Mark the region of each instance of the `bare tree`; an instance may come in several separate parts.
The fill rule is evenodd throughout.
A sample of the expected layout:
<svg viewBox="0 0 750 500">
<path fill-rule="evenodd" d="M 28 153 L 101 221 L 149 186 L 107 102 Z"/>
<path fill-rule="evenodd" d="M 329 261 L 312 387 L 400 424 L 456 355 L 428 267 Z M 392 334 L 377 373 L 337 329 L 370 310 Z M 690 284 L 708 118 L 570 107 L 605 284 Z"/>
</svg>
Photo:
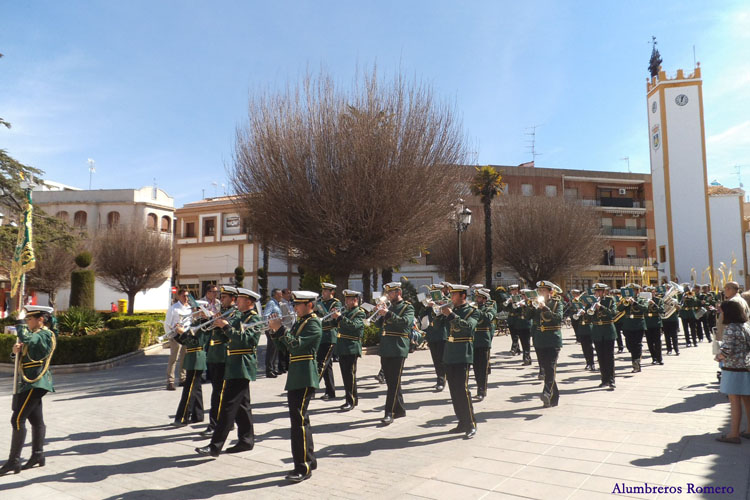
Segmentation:
<svg viewBox="0 0 750 500">
<path fill-rule="evenodd" d="M 98 278 L 112 288 L 128 295 L 128 315 L 132 315 L 135 297 L 138 292 L 157 287 L 167 279 L 172 257 L 172 243 L 169 237 L 136 225 L 120 225 L 104 230 L 97 235 L 94 246 L 94 259 Z"/>
<path fill-rule="evenodd" d="M 600 259 L 605 246 L 605 241 L 600 234 L 600 218 L 593 209 L 559 197 L 540 197 L 510 196 L 502 198 L 504 202 L 496 212 L 496 227 L 501 229 L 495 233 L 494 244 L 501 262 L 516 271 L 520 277 L 531 283 L 544 279 L 555 279 L 586 268 L 597 263 Z"/>
<path fill-rule="evenodd" d="M 462 243 L 461 257 L 462 267 L 462 275 L 465 283 L 471 283 L 480 278 L 485 262 L 485 242 L 483 232 L 483 224 L 471 224 L 467 230 L 461 233 Z M 458 234 L 453 223 L 453 229 L 445 229 L 440 236 L 429 248 L 429 263 L 436 265 L 440 271 L 444 273 L 447 281 L 458 282 Z M 451 228 L 451 223 L 445 225 Z"/>
<path fill-rule="evenodd" d="M 70 285 L 70 277 L 71 273 L 76 267 L 74 260 L 75 254 L 74 250 L 68 245 L 58 242 L 39 248 L 36 253 L 36 261 L 35 268 L 27 274 L 27 283 L 34 289 L 48 294 L 50 306 L 54 307 L 57 290 L 63 287 Z"/>
<path fill-rule="evenodd" d="M 238 128 L 231 176 L 233 185 L 248 214 L 250 231 L 270 246 L 291 254 L 305 268 L 332 275 L 339 288 L 347 288 L 349 273 L 371 268 L 387 268 L 403 262 L 430 243 L 439 232 L 457 195 L 459 169 L 453 166 L 466 162 L 468 156 L 461 124 L 453 107 L 438 100 L 429 87 L 418 82 L 408 82 L 398 73 L 391 82 L 380 79 L 374 70 L 355 81 L 350 90 L 337 86 L 332 77 L 323 71 L 316 77 L 309 76 L 283 93 L 258 95 L 250 100 L 247 125 Z"/>
</svg>

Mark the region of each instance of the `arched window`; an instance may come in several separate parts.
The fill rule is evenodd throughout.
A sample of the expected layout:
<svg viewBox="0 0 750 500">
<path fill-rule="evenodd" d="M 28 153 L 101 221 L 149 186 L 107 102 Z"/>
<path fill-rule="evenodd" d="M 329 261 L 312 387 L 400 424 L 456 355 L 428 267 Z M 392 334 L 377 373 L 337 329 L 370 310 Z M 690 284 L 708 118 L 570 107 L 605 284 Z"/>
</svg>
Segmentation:
<svg viewBox="0 0 750 500">
<path fill-rule="evenodd" d="M 67 223 L 69 215 L 67 211 L 58 211 L 55 216 L 57 218 Z"/>
<path fill-rule="evenodd" d="M 147 229 L 152 230 L 157 230 L 157 219 L 158 221 L 156 214 L 150 212 L 147 216 Z"/>
<path fill-rule="evenodd" d="M 171 228 L 171 220 L 169 216 L 162 216 L 161 221 L 161 231 L 164 232 L 170 232 Z"/>
<path fill-rule="evenodd" d="M 74 215 L 74 221 L 73 223 L 75 227 L 81 228 L 85 228 L 87 224 L 87 212 L 83 211 L 77 211 Z"/>
<path fill-rule="evenodd" d="M 118 225 L 120 220 L 120 215 L 118 211 L 110 211 L 107 216 L 107 225 L 109 229 Z"/>
</svg>

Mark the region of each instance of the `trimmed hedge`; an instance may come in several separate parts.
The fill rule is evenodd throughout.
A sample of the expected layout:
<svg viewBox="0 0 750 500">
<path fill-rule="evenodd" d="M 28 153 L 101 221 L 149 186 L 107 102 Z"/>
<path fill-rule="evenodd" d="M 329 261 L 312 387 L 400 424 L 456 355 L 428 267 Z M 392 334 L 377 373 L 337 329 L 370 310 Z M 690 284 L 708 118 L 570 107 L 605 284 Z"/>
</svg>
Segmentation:
<svg viewBox="0 0 750 500">
<path fill-rule="evenodd" d="M 125 327 L 135 326 L 145 322 L 153 322 L 164 321 L 165 317 L 165 314 L 159 313 L 154 313 L 152 314 L 144 314 L 129 316 L 123 316 L 119 315 L 113 316 L 106 320 L 105 323 L 106 327 L 112 329 L 117 329 Z"/>
<path fill-rule="evenodd" d="M 156 343 L 156 338 L 164 333 L 163 325 L 157 321 L 147 321 L 134 326 L 129 326 L 84 336 L 77 336 L 61 335 L 57 337 L 57 347 L 52 360 L 52 365 L 59 365 L 96 362 L 109 359 L 132 352 Z M 0 363 L 10 363 L 9 354 L 17 338 L 12 335 L 0 334 Z M 1 354 L 8 353 L 8 357 Z"/>
<path fill-rule="evenodd" d="M 77 306 L 88 309 L 94 309 L 94 300 L 95 274 L 93 270 L 87 269 L 80 269 L 71 272 L 71 285 L 69 303 L 69 307 Z"/>
<path fill-rule="evenodd" d="M 370 326 L 365 326 L 363 339 L 362 343 L 363 347 L 367 347 L 377 345 L 379 344 L 379 336 L 380 328 L 374 325 L 368 325 Z"/>
</svg>

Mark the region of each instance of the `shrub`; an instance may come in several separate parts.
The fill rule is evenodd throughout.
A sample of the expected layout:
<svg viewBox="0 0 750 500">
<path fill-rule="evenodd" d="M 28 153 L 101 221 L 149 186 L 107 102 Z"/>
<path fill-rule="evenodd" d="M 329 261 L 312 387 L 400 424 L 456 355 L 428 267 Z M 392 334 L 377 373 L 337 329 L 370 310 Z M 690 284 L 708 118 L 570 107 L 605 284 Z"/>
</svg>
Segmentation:
<svg viewBox="0 0 750 500">
<path fill-rule="evenodd" d="M 89 309 L 94 309 L 94 297 L 95 277 L 94 270 L 82 269 L 71 272 L 71 286 L 69 307 L 79 307 Z"/>
<path fill-rule="evenodd" d="M 88 267 L 91 263 L 92 257 L 91 253 L 87 251 L 80 252 L 75 258 L 75 262 L 80 268 L 84 268 Z"/>
<path fill-rule="evenodd" d="M 68 333 L 74 336 L 78 336 L 87 335 L 104 327 L 104 322 L 100 314 L 93 310 L 79 307 L 71 307 L 67 312 L 58 313 L 57 318 L 59 331 L 63 333 Z"/>
<path fill-rule="evenodd" d="M 130 316 L 112 316 L 108 319 L 105 322 L 106 327 L 110 329 L 117 329 L 125 327 L 135 326 L 147 322 L 157 322 L 165 320 L 165 314 L 161 313 L 150 313 L 148 314 L 142 314 Z"/>
<path fill-rule="evenodd" d="M 235 286 L 240 287 L 244 286 L 243 285 L 245 274 L 245 269 L 241 266 L 239 266 L 234 269 L 234 282 Z"/>
<path fill-rule="evenodd" d="M 379 343 L 380 328 L 372 324 L 368 326 L 365 326 L 363 339 L 362 343 L 363 347 L 378 345 Z"/>
</svg>

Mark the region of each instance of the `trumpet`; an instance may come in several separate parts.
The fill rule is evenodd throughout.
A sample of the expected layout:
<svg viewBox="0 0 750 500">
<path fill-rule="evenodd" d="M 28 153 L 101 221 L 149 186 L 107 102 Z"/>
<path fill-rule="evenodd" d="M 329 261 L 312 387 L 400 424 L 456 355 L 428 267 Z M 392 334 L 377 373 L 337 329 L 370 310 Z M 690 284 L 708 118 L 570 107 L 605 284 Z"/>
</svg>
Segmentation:
<svg viewBox="0 0 750 500">
<path fill-rule="evenodd" d="M 374 301 L 376 302 L 374 311 L 371 316 L 365 319 L 364 324 L 369 327 L 373 319 L 379 312 L 381 310 L 387 309 L 390 305 L 390 301 L 388 300 L 386 295 L 381 295 Z"/>
<path fill-rule="evenodd" d="M 323 321 L 324 321 L 331 317 L 334 313 L 340 312 L 338 308 L 333 308 L 331 311 L 324 316 L 320 318 L 322 322 Z"/>
<path fill-rule="evenodd" d="M 540 295 L 538 295 L 533 299 L 531 300 L 531 304 L 534 308 L 539 309 L 540 309 L 545 306 L 545 300 L 544 296 Z"/>
<path fill-rule="evenodd" d="M 596 302 L 586 310 L 586 314 L 591 315 L 595 314 L 596 310 L 600 304 L 601 300 L 600 296 L 599 298 L 597 298 Z"/>
<path fill-rule="evenodd" d="M 268 328 L 270 321 L 275 319 L 284 321 L 284 319 L 293 318 L 296 322 L 296 313 L 292 312 L 292 313 L 280 316 L 272 315 L 258 322 L 250 323 L 242 323 L 240 324 L 242 331 L 251 327 L 256 328 L 260 327 L 264 328 Z"/>
</svg>

